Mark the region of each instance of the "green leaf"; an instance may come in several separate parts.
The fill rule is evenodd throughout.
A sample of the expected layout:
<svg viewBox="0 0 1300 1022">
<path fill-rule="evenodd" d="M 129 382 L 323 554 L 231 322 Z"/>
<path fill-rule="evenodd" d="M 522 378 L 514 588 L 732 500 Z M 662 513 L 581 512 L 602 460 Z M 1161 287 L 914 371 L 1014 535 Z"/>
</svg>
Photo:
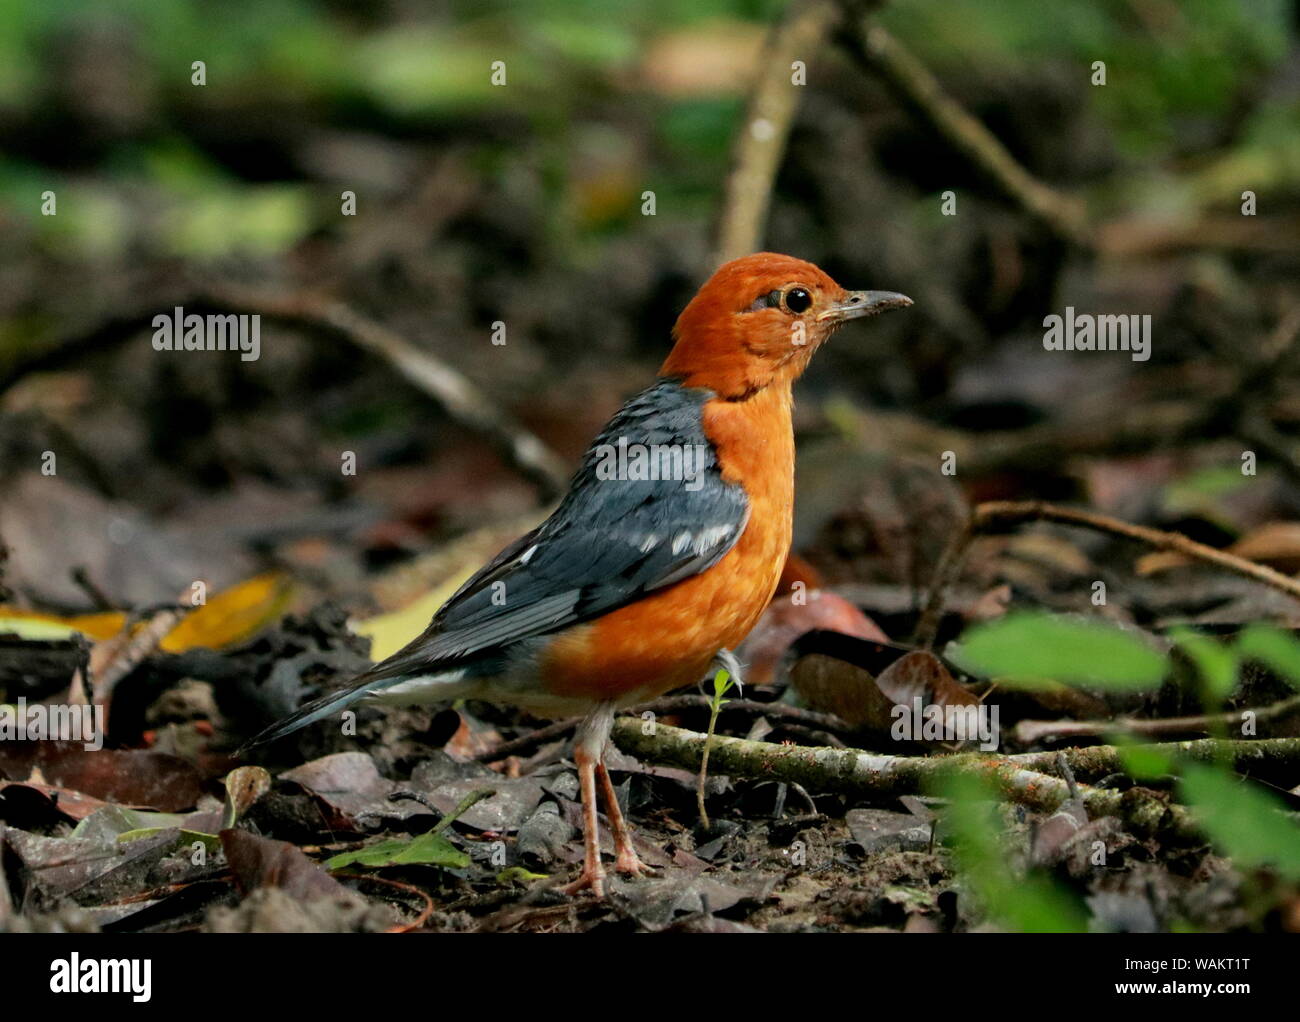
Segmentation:
<svg viewBox="0 0 1300 1022">
<path fill-rule="evenodd" d="M 0 617 L 0 634 L 10 634 L 29 641 L 56 641 L 67 640 L 79 634 L 77 630 L 69 625 L 37 619 L 17 617 Z"/>
<path fill-rule="evenodd" d="M 470 856 L 458 849 L 439 833 L 431 832 L 412 839 L 389 839 L 359 850 L 342 853 L 327 860 L 324 867 L 332 871 L 353 864 L 371 868 L 416 864 L 432 865 L 447 868 L 464 868 L 470 864 Z"/>
<path fill-rule="evenodd" d="M 1046 875 L 1032 872 L 1017 877 L 1008 870 L 998 822 L 990 819 L 990 810 L 996 803 L 997 795 L 993 788 L 980 778 L 967 774 L 953 774 L 944 785 L 942 793 L 952 801 L 943 818 L 950 828 L 958 867 L 993 917 L 1020 932 L 1082 932 L 1087 930 L 1087 916 L 1081 905 Z"/>
<path fill-rule="evenodd" d="M 496 876 L 497 883 L 503 886 L 509 886 L 516 883 L 525 884 L 538 880 L 546 879 L 546 875 L 532 872 L 521 866 L 513 866 L 500 871 Z"/>
<path fill-rule="evenodd" d="M 730 673 L 724 668 L 720 668 L 716 673 L 713 680 L 713 687 L 714 693 L 711 701 L 711 705 L 715 713 L 726 701 L 723 697 L 734 686 Z"/>
<path fill-rule="evenodd" d="M 1167 657 L 1137 636 L 1107 623 L 1031 612 L 1007 616 L 969 630 L 958 643 L 950 644 L 946 654 L 963 670 L 980 677 L 1002 678 L 1031 687 L 1052 681 L 1120 690 L 1143 690 L 1158 687 L 1167 670 Z"/>
<path fill-rule="evenodd" d="M 203 814 L 198 813 L 180 814 L 150 812 L 114 805 L 107 805 L 97 810 L 78 823 L 72 833 L 72 837 L 104 842 L 112 840 L 123 843 L 153 836 L 164 831 L 177 830 L 177 844 L 200 842 L 211 852 L 220 848 L 220 840 L 216 835 L 186 827 L 190 820 Z"/>
<path fill-rule="evenodd" d="M 1206 635 L 1184 628 L 1172 631 L 1170 637 L 1195 665 L 1199 676 L 1212 696 L 1220 701 L 1226 698 L 1236 686 L 1238 671 L 1238 656 L 1235 649 L 1221 643 Z"/>
<path fill-rule="evenodd" d="M 1285 805 L 1261 787 L 1239 779 L 1225 771 L 1190 762 L 1183 767 L 1180 787 L 1183 799 L 1192 806 L 1201 825 L 1216 846 L 1232 859 L 1239 868 L 1249 869 L 1269 866 L 1290 879 L 1300 879 L 1300 830 L 1284 816 Z"/>
<path fill-rule="evenodd" d="M 208 852 L 214 852 L 221 848 L 220 838 L 216 835 L 181 828 L 178 832 L 178 843 L 189 844 L 202 843 Z M 171 828 L 161 827 L 149 827 L 127 831 L 118 835 L 116 839 L 119 843 L 124 843 L 153 836 Z"/>
<path fill-rule="evenodd" d="M 1256 623 L 1249 626 L 1237 637 L 1237 651 L 1243 657 L 1258 660 L 1285 679 L 1294 687 L 1300 690 L 1300 640 L 1287 631 L 1262 623 Z"/>
</svg>

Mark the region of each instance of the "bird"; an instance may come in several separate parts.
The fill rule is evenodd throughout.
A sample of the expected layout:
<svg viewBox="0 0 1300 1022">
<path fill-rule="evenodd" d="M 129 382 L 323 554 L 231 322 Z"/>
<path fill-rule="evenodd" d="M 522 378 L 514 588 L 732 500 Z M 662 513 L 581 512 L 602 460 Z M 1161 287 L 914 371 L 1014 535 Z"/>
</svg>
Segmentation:
<svg viewBox="0 0 1300 1022">
<path fill-rule="evenodd" d="M 578 878 L 561 890 L 604 897 L 607 877 L 599 847 L 597 786 L 605 800 L 618 873 L 639 876 L 649 872 L 638 855 L 603 759 L 616 711 L 705 679 L 715 664 L 725 665 L 739 682 L 743 673 L 731 652 L 751 630 L 775 594 L 792 540 L 795 454 L 792 387 L 818 349 L 846 322 L 914 304 L 897 291 L 847 291 L 814 264 L 791 256 L 763 251 L 724 263 L 702 286 L 674 323 L 672 347 L 653 384 L 625 402 L 591 444 L 557 507 L 544 522 L 506 547 L 453 593 L 418 637 L 338 690 L 328 691 L 258 734 L 245 748 L 272 741 L 359 701 L 415 705 L 470 698 L 508 704 L 549 719 L 580 716 L 573 747 L 582 804 L 585 857 Z"/>
</svg>

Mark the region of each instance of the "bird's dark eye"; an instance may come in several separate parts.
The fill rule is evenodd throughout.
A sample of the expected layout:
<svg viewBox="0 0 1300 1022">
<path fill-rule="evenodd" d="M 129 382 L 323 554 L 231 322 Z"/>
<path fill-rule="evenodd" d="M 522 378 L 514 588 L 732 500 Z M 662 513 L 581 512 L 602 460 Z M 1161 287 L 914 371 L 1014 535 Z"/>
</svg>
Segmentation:
<svg viewBox="0 0 1300 1022">
<path fill-rule="evenodd" d="M 812 298 L 808 290 L 801 287 L 794 287 L 785 293 L 785 306 L 791 313 L 800 314 L 808 309 L 812 303 Z"/>
</svg>

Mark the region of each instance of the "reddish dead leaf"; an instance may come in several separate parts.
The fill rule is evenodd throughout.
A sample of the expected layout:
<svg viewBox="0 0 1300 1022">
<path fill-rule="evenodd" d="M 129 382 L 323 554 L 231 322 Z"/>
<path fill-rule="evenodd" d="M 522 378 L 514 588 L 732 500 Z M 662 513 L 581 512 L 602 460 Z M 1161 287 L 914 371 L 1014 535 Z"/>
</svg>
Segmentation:
<svg viewBox="0 0 1300 1022">
<path fill-rule="evenodd" d="M 19 781 L 0 781 L 0 801 L 11 799 L 16 789 L 24 789 L 47 800 L 51 807 L 67 818 L 78 822 L 109 803 L 77 791 L 33 780 Z"/>
<path fill-rule="evenodd" d="M 351 892 L 321 869 L 296 847 L 288 842 L 269 839 L 240 830 L 226 829 L 219 834 L 226 857 L 239 889 L 244 895 L 259 887 L 277 887 L 295 898 L 306 901 L 324 897 L 351 897 Z"/>
<path fill-rule="evenodd" d="M 811 709 L 836 715 L 854 727 L 881 730 L 887 730 L 894 703 L 877 686 L 873 674 L 855 665 L 824 654 L 810 654 L 800 658 L 791 669 L 791 681 L 802 700 Z"/>
<path fill-rule="evenodd" d="M 165 812 L 178 812 L 194 807 L 201 792 L 201 778 L 193 766 L 180 758 L 157 752 L 138 750 L 86 750 L 80 744 L 60 742 L 35 742 L 9 748 L 0 748 L 0 771 L 16 781 L 29 777 L 33 769 L 39 770 L 43 783 L 121 805 L 150 808 Z"/>
<path fill-rule="evenodd" d="M 772 683 L 782 660 L 793 643 L 801 636 L 815 630 L 832 631 L 872 641 L 887 642 L 888 638 L 875 623 L 853 604 L 827 589 L 798 592 L 800 600 L 797 604 L 791 596 L 778 596 L 769 606 L 757 625 L 743 644 L 738 655 L 748 667 L 744 677 L 748 683 L 761 686 Z"/>
<path fill-rule="evenodd" d="M 952 677 L 945 665 L 931 653 L 923 651 L 913 651 L 901 657 L 883 671 L 876 679 L 877 686 L 896 704 L 909 705 L 918 697 L 924 705 L 950 706 L 979 704 L 979 700 Z"/>
<path fill-rule="evenodd" d="M 911 706 L 914 699 L 920 698 L 924 706 L 977 705 L 979 700 L 956 681 L 939 658 L 925 651 L 909 651 L 895 659 L 876 675 L 860 663 L 877 664 L 883 648 L 874 642 L 858 642 L 840 637 L 834 645 L 841 655 L 817 652 L 801 656 L 792 669 L 792 681 L 801 698 L 812 709 L 836 714 L 854 726 L 887 733 L 895 721 L 894 707 L 898 705 Z"/>
<path fill-rule="evenodd" d="M 459 708 L 460 725 L 452 736 L 444 745 L 444 751 L 453 758 L 462 761 L 470 761 L 500 744 L 502 740 L 500 733 L 490 725 L 478 720 L 463 710 Z"/>
</svg>

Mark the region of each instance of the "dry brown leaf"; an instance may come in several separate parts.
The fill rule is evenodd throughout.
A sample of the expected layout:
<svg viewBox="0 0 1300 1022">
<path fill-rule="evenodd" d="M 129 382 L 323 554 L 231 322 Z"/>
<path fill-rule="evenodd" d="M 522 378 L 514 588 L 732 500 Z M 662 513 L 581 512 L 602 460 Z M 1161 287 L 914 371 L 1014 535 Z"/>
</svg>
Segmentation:
<svg viewBox="0 0 1300 1022">
<path fill-rule="evenodd" d="M 894 723 L 896 705 L 910 706 L 915 698 L 920 698 L 923 705 L 977 705 L 979 700 L 955 680 L 937 656 L 923 651 L 912 651 L 901 656 L 875 677 L 866 669 L 846 660 L 824 654 L 812 654 L 802 657 L 792 669 L 792 681 L 801 698 L 812 709 L 835 714 L 854 726 L 875 731 L 888 732 Z"/>
<path fill-rule="evenodd" d="M 788 596 L 778 596 L 767 609 L 758 624 L 744 642 L 738 655 L 747 666 L 745 681 L 756 686 L 771 684 L 779 666 L 788 649 L 800 636 L 815 630 L 833 631 L 877 642 L 887 642 L 888 638 L 878 626 L 853 603 L 828 590 L 813 590 L 803 594 L 806 600 L 797 604 Z"/>
</svg>

